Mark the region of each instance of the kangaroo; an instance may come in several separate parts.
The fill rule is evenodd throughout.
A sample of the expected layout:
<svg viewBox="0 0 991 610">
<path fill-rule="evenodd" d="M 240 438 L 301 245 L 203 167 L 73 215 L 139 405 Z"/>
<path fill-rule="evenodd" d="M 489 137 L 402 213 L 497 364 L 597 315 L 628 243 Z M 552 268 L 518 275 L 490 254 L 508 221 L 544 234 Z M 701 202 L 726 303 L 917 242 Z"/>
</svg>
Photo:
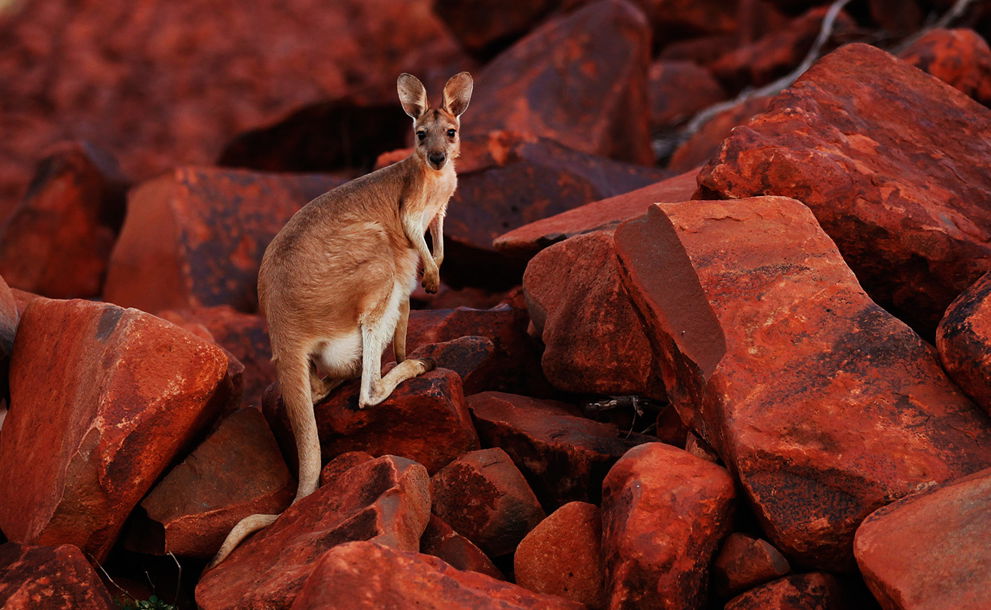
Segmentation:
<svg viewBox="0 0 991 610">
<path fill-rule="evenodd" d="M 474 84 L 469 73 L 463 71 L 446 81 L 441 107 L 430 107 L 423 83 L 407 72 L 398 76 L 397 87 L 402 108 L 413 120 L 415 148 L 408 158 L 358 178 L 321 195 L 297 211 L 265 250 L 259 273 L 258 288 L 260 308 L 267 320 L 278 382 L 297 445 L 299 468 L 298 488 L 294 503 L 317 490 L 321 458 L 313 405 L 345 380 L 360 376 L 359 409 L 377 405 L 387 398 L 399 383 L 433 369 L 432 359 L 406 360 L 406 340 L 410 293 L 416 284 L 418 264 L 423 264 L 422 286 L 430 293 L 438 291 L 439 269 L 444 257 L 443 223 L 447 205 L 457 183 L 454 162 L 460 151 L 460 117 L 468 107 Z M 222 561 L 246 536 L 274 522 L 278 515 L 251 515 L 233 527 L 210 566 Z M 391 338 L 397 365 L 383 377 L 380 369 L 381 357 Z M 429 229 L 434 251 L 429 251 L 424 233 Z"/>
</svg>

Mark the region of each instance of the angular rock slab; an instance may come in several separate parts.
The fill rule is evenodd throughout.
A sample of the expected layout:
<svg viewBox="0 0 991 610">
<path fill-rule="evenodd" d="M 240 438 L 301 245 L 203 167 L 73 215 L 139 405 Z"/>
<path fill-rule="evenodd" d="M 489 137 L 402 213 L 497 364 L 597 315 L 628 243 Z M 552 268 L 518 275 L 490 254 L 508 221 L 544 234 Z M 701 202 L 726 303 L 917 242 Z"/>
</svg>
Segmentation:
<svg viewBox="0 0 991 610">
<path fill-rule="evenodd" d="M 205 610 L 239 607 L 266 608 L 290 606 L 323 554 L 337 545 L 354 540 L 372 540 L 403 551 L 417 552 L 420 538 L 428 522 L 430 509 L 429 478 L 423 466 L 404 458 L 386 456 L 356 465 L 286 510 L 274 523 L 246 540 L 224 561 L 204 574 L 196 588 L 196 603 Z"/>
<path fill-rule="evenodd" d="M 688 171 L 709 162 L 719 151 L 723 142 L 737 126 L 746 124 L 751 118 L 765 111 L 770 100 L 768 97 L 753 97 L 717 113 L 700 126 L 696 132 L 679 144 L 672 154 L 667 167 L 674 171 Z"/>
<path fill-rule="evenodd" d="M 492 557 L 498 557 L 511 553 L 519 542 L 545 515 L 536 497 L 523 476 L 503 449 L 495 447 L 467 453 L 449 464 L 432 477 L 433 512 Z"/>
<path fill-rule="evenodd" d="M 991 266 L 991 173 L 984 170 L 991 155 L 991 111 L 945 83 L 870 45 L 850 44 L 824 57 L 791 87 L 772 99 L 768 110 L 732 133 L 699 176 L 701 198 L 741 198 L 759 195 L 792 196 L 809 206 L 873 299 L 930 337 L 947 305 Z"/>
<path fill-rule="evenodd" d="M 651 36 L 649 26 L 642 12 L 630 2 L 609 0 L 590 3 L 572 13 L 548 21 L 493 60 L 475 77 L 478 88 L 492 93 L 474 100 L 472 121 L 465 124 L 469 133 L 484 133 L 494 130 L 508 129 L 555 140 L 578 151 L 646 165 L 654 162 L 649 142 L 648 111 L 646 84 L 650 55 Z"/>
<path fill-rule="evenodd" d="M 909 497 L 884 507 L 870 515 L 857 530 L 854 551 L 867 585 L 884 608 L 933 608 L 978 609 L 987 607 L 991 585 L 991 532 L 988 527 L 991 517 L 991 469 L 987 469 L 915 496 Z"/>
<path fill-rule="evenodd" d="M 295 494 L 295 479 L 289 472 L 264 416 L 256 409 L 247 408 L 234 412 L 181 463 L 171 470 L 140 504 L 146 518 L 141 520 L 144 525 L 127 540 L 141 546 L 135 550 L 159 554 L 172 553 L 184 556 L 212 557 L 234 525 L 243 518 L 253 514 L 278 514 L 288 506 Z"/>
<path fill-rule="evenodd" d="M 464 394 L 476 393 L 487 390 L 498 385 L 503 373 L 499 369 L 494 342 L 487 337 L 477 336 L 464 336 L 447 342 L 422 345 L 407 356 L 412 359 L 428 358 L 433 360 L 438 368 L 448 369 L 456 373 L 461 377 Z"/>
<path fill-rule="evenodd" d="M 126 517 L 178 454 L 227 403 L 240 397 L 230 395 L 227 356 L 216 346 L 144 312 L 96 302 L 35 299 L 22 314 L 11 364 L 11 408 L 0 436 L 0 525 L 11 541 L 34 544 L 73 543 L 102 561 L 112 546 Z"/>
<path fill-rule="evenodd" d="M 436 557 L 413 552 L 406 552 L 371 542 L 350 542 L 336 547 L 323 556 L 292 606 L 293 610 L 315 610 L 319 608 L 359 609 L 400 608 L 412 607 L 439 610 L 454 608 L 474 608 L 576 610 L 584 606 L 555 597 L 534 593 L 521 587 L 475 572 L 457 570 Z"/>
<path fill-rule="evenodd" d="M 899 57 L 914 66 L 942 80 L 986 106 L 991 105 L 991 49 L 988 44 L 978 33 L 968 29 L 934 29 L 925 34 L 900 53 Z"/>
<path fill-rule="evenodd" d="M 531 319 L 545 346 L 541 359 L 541 367 L 548 381 L 559 390 L 579 394 L 664 396 L 663 388 L 655 373 L 656 367 L 648 339 L 621 280 L 611 232 L 602 231 L 572 238 L 543 250 L 530 261 L 523 276 L 523 286 Z"/>
<path fill-rule="evenodd" d="M 785 577 L 755 588 L 732 599 L 725 605 L 724 610 L 789 610 L 799 608 L 805 610 L 829 610 L 848 607 L 846 597 L 840 584 L 834 576 L 824 573 L 809 573 Z"/>
<path fill-rule="evenodd" d="M 84 610 L 110 610 L 117 608 L 102 581 L 79 548 L 72 545 L 46 546 L 24 546 L 14 543 L 0 544 L 0 606 L 8 610 L 30 610 L 42 608 L 60 608 Z"/>
<path fill-rule="evenodd" d="M 467 401 L 481 439 L 486 446 L 498 447 L 506 452 L 520 468 L 539 498 L 548 506 L 557 506 L 573 500 L 597 502 L 600 498 L 601 482 L 612 465 L 634 445 L 644 442 L 647 437 L 633 434 L 629 438 L 614 425 L 584 418 L 577 409 L 565 403 L 499 392 L 486 392 L 470 396 Z"/>
<path fill-rule="evenodd" d="M 135 187 L 130 194 L 126 219 L 110 260 L 103 298 L 109 301 L 155 313 L 165 310 L 205 306 L 229 305 L 241 311 L 251 312 L 257 309 L 257 273 L 265 248 L 290 217 L 310 200 L 342 182 L 339 178 L 316 175 L 284 175 L 201 167 L 182 167 Z"/>
<path fill-rule="evenodd" d="M 738 478 L 771 542 L 790 559 L 812 567 L 834 570 L 852 569 L 852 535 L 862 519 L 881 505 L 936 482 L 959 477 L 991 464 L 991 423 L 947 378 L 928 343 L 869 299 L 809 209 L 797 201 L 776 196 L 721 202 L 692 202 L 654 206 L 645 217 L 622 225 L 615 235 L 627 287 L 650 329 L 668 392 L 682 419 L 713 447 Z"/>
<path fill-rule="evenodd" d="M 967 395 L 968 395 L 991 416 L 991 272 L 983 276 L 951 303 L 937 328 L 936 347 L 945 370 Z"/>
<path fill-rule="evenodd" d="M 439 517 L 432 514 L 420 542 L 420 552 L 440 558 L 458 570 L 478 572 L 502 580 L 506 578 L 486 554 L 467 538 L 458 533 Z"/>
<path fill-rule="evenodd" d="M 597 506 L 583 502 L 572 502 L 562 506 L 537 525 L 519 544 L 514 555 L 514 575 L 516 583 L 535 592 L 558 596 L 596 608 L 603 606 L 603 573 L 601 542 L 601 516 Z"/>
<path fill-rule="evenodd" d="M 732 596 L 768 581 L 784 576 L 790 572 L 790 565 L 781 553 L 766 541 L 738 533 L 731 533 L 724 541 L 713 563 L 712 569 L 713 573 L 712 583 L 715 595 L 724 598 Z"/>
</svg>

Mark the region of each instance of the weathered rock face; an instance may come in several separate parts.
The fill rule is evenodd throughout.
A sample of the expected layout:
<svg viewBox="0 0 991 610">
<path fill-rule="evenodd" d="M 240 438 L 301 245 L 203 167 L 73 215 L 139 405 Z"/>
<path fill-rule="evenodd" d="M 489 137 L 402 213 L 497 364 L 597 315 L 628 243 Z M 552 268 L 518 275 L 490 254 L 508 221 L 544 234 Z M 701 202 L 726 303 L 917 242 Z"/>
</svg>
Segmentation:
<svg viewBox="0 0 991 610">
<path fill-rule="evenodd" d="M 214 432 L 181 463 L 171 470 L 141 503 L 142 518 L 137 519 L 128 541 L 135 550 L 160 554 L 171 552 L 183 556 L 212 557 L 234 525 L 244 517 L 254 514 L 278 514 L 288 506 L 294 495 L 296 486 L 261 411 L 249 408 L 238 410 L 226 418 Z"/>
<path fill-rule="evenodd" d="M 498 557 L 511 553 L 522 538 L 546 516 L 527 482 L 505 451 L 497 447 L 467 453 L 449 464 L 432 477 L 433 512 L 492 557 Z"/>
<path fill-rule="evenodd" d="M 401 383 L 382 404 L 364 409 L 358 409 L 359 380 L 353 380 L 336 389 L 325 399 L 314 405 L 323 458 L 327 460 L 344 452 L 363 451 L 376 456 L 395 455 L 419 462 L 432 474 L 463 453 L 478 448 L 478 438 L 465 403 L 460 377 L 454 372 L 444 369 L 437 369 Z M 280 398 L 272 391 L 267 397 L 265 408 L 268 418 L 281 440 L 286 456 L 296 456 L 296 451 L 287 414 Z"/>
<path fill-rule="evenodd" d="M 477 76 L 478 89 L 492 92 L 473 101 L 471 120 L 465 127 L 468 133 L 483 134 L 493 130 L 509 129 L 554 140 L 578 151 L 648 165 L 654 160 L 649 146 L 648 110 L 646 84 L 650 55 L 651 35 L 648 23 L 639 9 L 625 0 L 592 2 L 570 14 L 546 22 L 492 61 Z"/>
<path fill-rule="evenodd" d="M 648 93 L 650 108 L 650 126 L 653 131 L 663 131 L 672 129 L 688 120 L 698 112 L 726 98 L 726 93 L 709 70 L 689 61 L 660 60 L 651 64 L 649 72 Z"/>
<path fill-rule="evenodd" d="M 705 163 L 718 153 L 723 142 L 737 125 L 743 125 L 753 117 L 766 110 L 770 99 L 766 97 L 755 97 L 718 113 L 702 125 L 698 130 L 676 148 L 668 164 L 668 168 L 675 171 L 688 171 Z"/>
<path fill-rule="evenodd" d="M 773 99 L 768 111 L 733 132 L 699 176 L 702 198 L 733 198 L 760 195 L 785 195 L 806 202 L 873 299 L 930 337 L 947 304 L 991 266 L 991 178 L 979 160 L 991 158 L 991 141 L 982 136 L 991 130 L 991 112 L 959 91 L 876 48 L 858 43 L 841 48 L 822 59 L 789 89 Z"/>
<path fill-rule="evenodd" d="M 921 37 L 899 54 L 900 58 L 942 80 L 986 106 L 991 105 L 991 49 L 983 38 L 973 30 L 965 29 L 934 29 Z"/>
<path fill-rule="evenodd" d="M 82 610 L 110 610 L 116 607 L 103 583 L 82 552 L 73 545 L 47 546 L 24 546 L 14 543 L 0 544 L 0 607 L 11 610 L 28 610 L 38 608 L 70 608 Z"/>
<path fill-rule="evenodd" d="M 697 187 L 696 178 L 698 171 L 693 170 L 626 193 L 590 203 L 530 223 L 501 235 L 494 240 L 494 245 L 497 250 L 513 257 L 529 259 L 544 248 L 577 235 L 603 230 L 613 229 L 624 221 L 642 215 L 650 204 L 662 202 L 677 202 L 690 200 Z"/>
<path fill-rule="evenodd" d="M 5 402 L 8 394 L 8 373 L 10 357 L 11 356 L 20 315 L 15 296 L 1 275 L 0 277 L 0 403 Z M 0 426 L 2 426 L 2 420 L 0 420 Z"/>
<path fill-rule="evenodd" d="M 362 451 L 351 451 L 339 455 L 328 461 L 321 470 L 320 477 L 320 486 L 326 485 L 331 481 L 344 474 L 353 467 L 365 462 L 375 459 L 374 456 Z"/>
<path fill-rule="evenodd" d="M 502 580 L 506 578 L 484 552 L 468 539 L 455 531 L 439 517 L 432 514 L 420 542 L 420 551 L 425 554 L 432 555 L 441 559 L 458 570 L 478 572 Z"/>
<path fill-rule="evenodd" d="M 514 555 L 514 574 L 516 583 L 535 592 L 554 595 L 596 608 L 603 606 L 603 573 L 601 546 L 601 517 L 597 506 L 582 502 L 572 502 L 562 506 L 537 525 L 520 543 Z"/>
<path fill-rule="evenodd" d="M 952 379 L 980 406 L 991 416 L 991 272 L 983 276 L 951 303 L 937 328 L 936 345 L 942 364 Z"/>
<path fill-rule="evenodd" d="M 323 556 L 292 606 L 293 610 L 305 610 L 331 607 L 345 609 L 363 609 L 411 607 L 430 609 L 499 607 L 507 610 L 543 608 L 575 610 L 583 606 L 556 597 L 534 593 L 521 587 L 475 572 L 458 570 L 435 557 L 414 552 L 406 552 L 371 542 L 352 542 L 335 547 Z"/>
<path fill-rule="evenodd" d="M 312 198 L 341 183 L 339 179 L 328 176 L 291 176 L 209 168 L 184 167 L 139 185 L 130 195 L 126 220 L 110 260 L 104 295 L 108 301 L 154 313 L 169 309 L 222 305 L 249 312 L 257 310 L 257 274 L 264 249 L 289 218 Z"/>
<path fill-rule="evenodd" d="M 602 548 L 604 556 L 607 604 L 611 608 L 701 608 L 705 601 L 708 567 L 713 554 L 730 525 L 734 496 L 733 481 L 725 469 L 664 443 L 648 443 L 632 449 L 613 466 L 603 484 L 602 517 Z"/>
<path fill-rule="evenodd" d="M 879 506 L 931 484 L 967 474 L 991 464 L 991 426 L 986 416 L 948 380 L 929 345 L 868 298 L 834 246 L 805 205 L 787 198 L 765 197 L 723 202 L 693 202 L 654 206 L 644 218 L 626 223 L 616 231 L 617 248 L 630 294 L 640 309 L 658 353 L 668 394 L 684 420 L 715 449 L 741 482 L 771 542 L 789 558 L 805 565 L 838 570 L 852 568 L 852 535 L 860 521 Z"/>
<path fill-rule="evenodd" d="M 0 527 L 13 542 L 36 544 L 73 543 L 102 561 L 113 544 L 126 517 L 177 455 L 226 403 L 240 397 L 228 395 L 227 358 L 221 349 L 168 323 L 139 311 L 100 303 L 38 299 L 29 304 L 21 319 L 11 364 L 11 406 L 0 441 Z"/>
<path fill-rule="evenodd" d="M 987 526 L 991 513 L 991 468 L 957 480 L 922 494 L 903 499 L 880 509 L 868 517 L 857 531 L 854 552 L 868 587 L 885 608 L 947 607 L 976 610 L 987 605 L 991 573 L 991 534 Z"/>
<path fill-rule="evenodd" d="M 477 58 L 486 59 L 524 35 L 566 0 L 538 0 L 533 2 L 508 4 L 495 0 L 479 0 L 468 2 L 461 0 L 435 0 L 433 7 L 434 11 L 447 25 L 452 35 L 456 37 L 462 48 Z"/>
<path fill-rule="evenodd" d="M 727 603 L 724 610 L 763 610 L 800 608 L 811 610 L 827 610 L 846 607 L 844 592 L 836 578 L 827 573 L 809 573 L 789 576 L 755 588 L 734 598 Z"/>
<path fill-rule="evenodd" d="M 484 445 L 502 448 L 517 463 L 537 494 L 547 506 L 557 506 L 573 500 L 598 502 L 600 496 L 601 482 L 614 462 L 634 445 L 644 442 L 647 437 L 640 435 L 627 435 L 612 424 L 594 421 L 581 416 L 578 410 L 564 403 L 498 392 L 485 392 L 468 397 L 468 404 Z"/>
<path fill-rule="evenodd" d="M 223 562 L 204 574 L 196 589 L 196 603 L 205 610 L 238 607 L 287 607 L 291 605 L 322 555 L 337 545 L 354 540 L 370 540 L 404 551 L 415 552 L 429 517 L 430 505 L 429 479 L 423 466 L 402 458 L 386 456 L 356 465 L 286 510 L 275 523 L 250 537 Z"/>
<path fill-rule="evenodd" d="M 530 261 L 523 278 L 523 286 L 531 319 L 545 346 L 541 359 L 541 367 L 548 381 L 557 388 L 566 392 L 608 395 L 633 395 L 664 396 L 663 387 L 655 374 L 656 369 L 652 352 L 641 323 L 621 281 L 611 231 L 603 231 L 572 238 L 543 250 Z"/>
<path fill-rule="evenodd" d="M 726 598 L 771 580 L 784 576 L 790 572 L 790 565 L 780 552 L 766 541 L 737 533 L 731 533 L 724 541 L 713 563 L 713 576 L 712 583 L 715 596 Z"/>
<path fill-rule="evenodd" d="M 448 369 L 456 373 L 461 377 L 464 394 L 476 393 L 498 386 L 503 376 L 500 370 L 493 341 L 487 337 L 477 336 L 465 336 L 445 342 L 422 345 L 408 355 L 410 359 L 431 358 L 438 368 Z"/>
<path fill-rule="evenodd" d="M 8 219 L 0 218 L 0 272 L 11 286 L 55 298 L 96 296 L 100 293 L 110 253 L 124 217 L 126 184 L 113 159 L 84 142 L 72 142 L 58 147 L 40 162 L 26 195 Z"/>
</svg>

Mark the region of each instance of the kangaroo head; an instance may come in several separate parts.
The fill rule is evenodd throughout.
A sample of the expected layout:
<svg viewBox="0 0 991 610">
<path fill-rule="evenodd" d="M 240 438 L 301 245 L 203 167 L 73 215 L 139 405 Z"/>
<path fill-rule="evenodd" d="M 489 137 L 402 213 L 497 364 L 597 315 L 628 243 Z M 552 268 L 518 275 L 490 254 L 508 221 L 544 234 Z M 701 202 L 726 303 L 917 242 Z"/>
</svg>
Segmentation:
<svg viewBox="0 0 991 610">
<path fill-rule="evenodd" d="M 414 154 L 428 167 L 437 171 L 442 170 L 448 161 L 459 156 L 460 138 L 460 116 L 468 108 L 473 86 L 472 76 L 467 72 L 462 72 L 450 78 L 445 85 L 443 92 L 443 102 L 440 107 L 430 108 L 424 85 L 414 76 L 404 73 L 399 76 L 397 84 L 399 96 L 403 109 L 414 120 L 415 147 Z"/>
</svg>

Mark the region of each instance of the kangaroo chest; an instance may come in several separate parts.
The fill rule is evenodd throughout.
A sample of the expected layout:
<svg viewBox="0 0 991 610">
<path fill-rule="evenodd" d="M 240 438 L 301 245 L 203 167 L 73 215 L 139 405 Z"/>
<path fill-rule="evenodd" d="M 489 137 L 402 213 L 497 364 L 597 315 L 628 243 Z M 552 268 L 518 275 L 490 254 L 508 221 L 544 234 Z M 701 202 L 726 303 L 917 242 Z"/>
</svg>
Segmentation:
<svg viewBox="0 0 991 610">
<path fill-rule="evenodd" d="M 409 193 L 404 204 L 408 214 L 418 219 L 423 231 L 427 229 L 430 223 L 438 214 L 442 214 L 456 187 L 456 174 L 452 171 L 446 171 L 437 176 L 424 180 L 419 189 L 415 189 L 414 193 Z"/>
</svg>

